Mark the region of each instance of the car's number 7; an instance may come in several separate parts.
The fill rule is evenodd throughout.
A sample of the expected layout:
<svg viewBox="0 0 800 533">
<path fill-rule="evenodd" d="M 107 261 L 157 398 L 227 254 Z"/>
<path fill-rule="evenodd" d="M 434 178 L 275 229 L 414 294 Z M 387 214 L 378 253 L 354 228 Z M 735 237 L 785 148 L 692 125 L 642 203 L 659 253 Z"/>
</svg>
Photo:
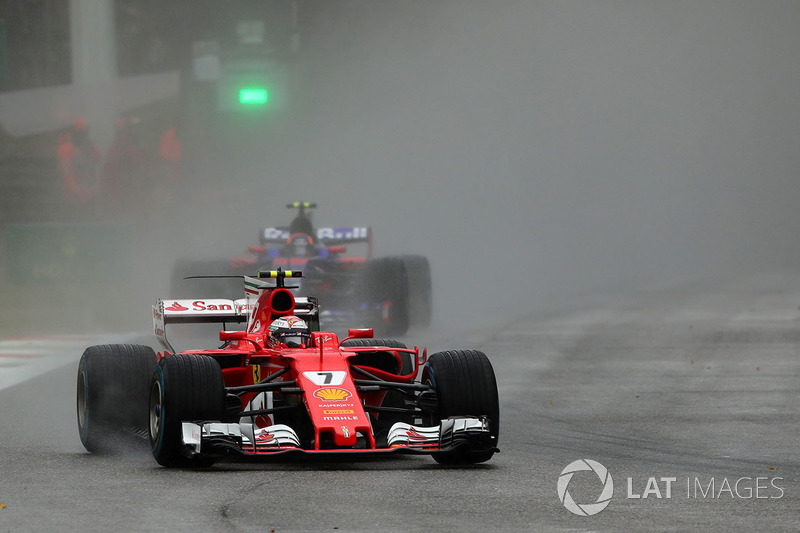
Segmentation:
<svg viewBox="0 0 800 533">
<path fill-rule="evenodd" d="M 317 386 L 336 385 L 341 385 L 345 380 L 347 373 L 344 371 L 328 371 L 326 372 L 304 372 L 303 375 Z"/>
</svg>

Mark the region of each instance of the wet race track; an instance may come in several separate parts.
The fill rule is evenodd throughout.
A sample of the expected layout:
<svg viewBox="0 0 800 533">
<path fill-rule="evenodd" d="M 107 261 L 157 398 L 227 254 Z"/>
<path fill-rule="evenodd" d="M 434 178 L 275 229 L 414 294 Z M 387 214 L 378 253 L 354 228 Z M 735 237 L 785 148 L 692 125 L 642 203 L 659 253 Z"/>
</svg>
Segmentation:
<svg viewBox="0 0 800 533">
<path fill-rule="evenodd" d="M 429 332 L 418 336 L 433 350 L 463 347 L 482 349 L 493 359 L 501 398 L 501 452 L 486 464 L 468 468 L 443 468 L 427 457 L 402 457 L 370 462 L 308 462 L 216 465 L 208 471 L 168 470 L 156 465 L 145 446 L 118 457 L 93 456 L 84 451 L 77 436 L 74 402 L 76 364 L 82 349 L 75 341 L 48 373 L 0 391 L 5 427 L 1 435 L 0 530 L 5 531 L 198 531 L 412 531 L 688 529 L 796 530 L 800 525 L 800 465 L 797 458 L 800 275 L 780 274 L 713 283 L 680 285 L 598 300 L 565 311 L 536 314 L 489 331 Z M 602 466 L 610 476 L 614 492 L 603 491 Z"/>
</svg>

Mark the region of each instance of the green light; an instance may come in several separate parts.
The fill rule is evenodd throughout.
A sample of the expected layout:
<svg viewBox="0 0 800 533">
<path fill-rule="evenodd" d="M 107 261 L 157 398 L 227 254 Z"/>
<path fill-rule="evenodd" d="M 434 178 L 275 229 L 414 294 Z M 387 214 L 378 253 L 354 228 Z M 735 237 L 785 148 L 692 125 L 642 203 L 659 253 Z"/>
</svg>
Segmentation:
<svg viewBox="0 0 800 533">
<path fill-rule="evenodd" d="M 267 103 L 268 99 L 268 94 L 267 89 L 250 87 L 251 88 L 243 88 L 239 90 L 239 103 L 243 105 L 262 105 Z"/>
</svg>

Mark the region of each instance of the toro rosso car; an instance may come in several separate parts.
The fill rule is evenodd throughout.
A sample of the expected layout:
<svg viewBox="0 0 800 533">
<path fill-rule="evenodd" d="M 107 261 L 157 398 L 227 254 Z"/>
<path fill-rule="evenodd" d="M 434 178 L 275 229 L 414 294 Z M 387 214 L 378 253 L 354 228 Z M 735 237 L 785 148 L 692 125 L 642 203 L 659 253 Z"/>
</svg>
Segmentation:
<svg viewBox="0 0 800 533">
<path fill-rule="evenodd" d="M 397 336 L 405 334 L 410 327 L 427 327 L 431 321 L 432 309 L 431 276 L 428 260 L 420 255 L 405 255 L 374 258 L 372 254 L 372 230 L 368 227 L 314 227 L 310 212 L 317 204 L 305 202 L 295 202 L 286 206 L 298 212 L 288 227 L 266 227 L 260 231 L 260 245 L 249 247 L 250 256 L 227 260 L 179 260 L 174 267 L 172 283 L 173 296 L 180 297 L 185 294 L 215 296 L 236 294 L 241 292 L 239 282 L 223 277 L 227 275 L 241 276 L 258 270 L 301 269 L 306 273 L 300 283 L 303 294 L 313 295 L 325 303 L 320 318 L 325 327 L 334 328 L 341 325 L 370 324 L 382 334 Z"/>
<path fill-rule="evenodd" d="M 294 455 L 427 454 L 442 464 L 469 464 L 487 461 L 498 451 L 499 415 L 498 391 L 492 366 L 485 354 L 475 350 L 450 350 L 427 356 L 427 349 L 409 348 L 399 341 L 373 338 L 372 329 L 351 329 L 342 341 L 332 332 L 318 330 L 318 305 L 315 299 L 296 297 L 283 279 L 300 277 L 300 272 L 276 270 L 244 278 L 246 298 L 237 300 L 199 298 L 158 300 L 153 309 L 154 332 L 165 350 L 157 353 L 147 346 L 109 345 L 88 347 L 80 360 L 77 379 L 77 406 L 79 437 L 88 451 L 112 451 L 120 438 L 137 432 L 146 434 L 155 460 L 164 467 L 204 467 L 223 460 Z M 176 352 L 167 337 L 168 324 L 221 323 L 220 348 Z M 228 324 L 242 324 L 244 329 L 226 329 Z"/>
</svg>

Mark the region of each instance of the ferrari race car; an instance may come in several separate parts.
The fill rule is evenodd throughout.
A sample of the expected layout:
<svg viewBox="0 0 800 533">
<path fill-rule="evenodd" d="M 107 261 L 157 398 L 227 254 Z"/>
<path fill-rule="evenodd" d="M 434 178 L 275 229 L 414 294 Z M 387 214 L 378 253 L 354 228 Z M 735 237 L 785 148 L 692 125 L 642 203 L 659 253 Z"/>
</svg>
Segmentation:
<svg viewBox="0 0 800 533">
<path fill-rule="evenodd" d="M 173 297 L 194 296 L 230 296 L 241 292 L 240 280 L 223 277 L 227 275 L 240 276 L 261 270 L 302 268 L 305 274 L 300 283 L 304 294 L 313 295 L 325 303 L 320 318 L 325 327 L 332 328 L 343 325 L 372 324 L 381 335 L 401 336 L 411 327 L 429 327 L 432 315 L 431 273 L 428 259 L 417 254 L 372 258 L 372 230 L 368 227 L 313 227 L 310 210 L 317 204 L 305 202 L 293 202 L 286 207 L 297 210 L 297 214 L 289 226 L 263 228 L 260 233 L 260 245 L 249 247 L 250 256 L 223 260 L 204 260 L 182 259 L 176 262 L 172 276 L 171 289 Z M 348 247 L 361 247 L 363 255 L 352 255 Z"/>
<path fill-rule="evenodd" d="M 222 460 L 267 458 L 280 455 L 428 454 L 442 464 L 469 464 L 487 461 L 498 451 L 499 417 L 498 393 L 493 367 L 485 354 L 475 350 L 450 350 L 427 356 L 427 349 L 408 348 L 400 341 L 374 338 L 372 329 L 350 329 L 346 338 L 340 341 L 336 334 L 318 329 L 318 303 L 314 298 L 294 296 L 284 279 L 301 277 L 301 272 L 276 270 L 244 278 L 245 298 L 237 300 L 199 298 L 158 300 L 153 309 L 154 332 L 165 350 L 156 354 L 151 347 L 135 345 L 103 345 L 86 348 L 79 363 L 77 378 L 77 415 L 80 438 L 87 451 L 113 451 L 122 438 L 146 434 L 155 460 L 164 467 L 205 467 Z M 176 352 L 167 337 L 167 324 L 222 323 L 219 348 Z M 243 324 L 245 329 L 227 330 L 227 324 Z"/>
</svg>

